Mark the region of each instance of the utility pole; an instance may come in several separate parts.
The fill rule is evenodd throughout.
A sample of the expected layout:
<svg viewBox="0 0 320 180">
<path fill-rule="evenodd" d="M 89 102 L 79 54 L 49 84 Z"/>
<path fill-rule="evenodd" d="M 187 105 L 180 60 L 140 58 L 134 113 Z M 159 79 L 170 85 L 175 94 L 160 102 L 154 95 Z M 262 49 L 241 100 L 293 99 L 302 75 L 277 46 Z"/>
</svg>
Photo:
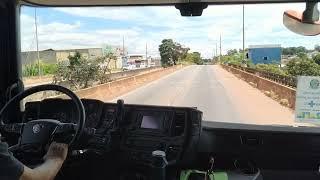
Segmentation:
<svg viewBox="0 0 320 180">
<path fill-rule="evenodd" d="M 215 49 L 213 47 L 212 58 L 213 60 L 215 56 Z"/>
<path fill-rule="evenodd" d="M 125 47 L 124 42 L 124 35 L 123 37 L 122 41 L 123 39 L 122 44 L 122 55 L 125 56 L 125 50 L 124 47 L 125 49 L 124 45 Z"/>
<path fill-rule="evenodd" d="M 36 37 L 36 43 L 37 55 L 38 69 L 38 73 L 39 77 L 41 77 L 40 66 L 40 56 L 39 52 L 38 39 L 38 35 L 37 20 L 37 10 L 35 7 L 34 11 L 35 9 L 34 13 L 35 19 L 35 27 L 36 35 L 35 33 Z"/>
<path fill-rule="evenodd" d="M 219 62 L 221 59 L 221 33 L 220 36 L 220 49 Z"/>
<path fill-rule="evenodd" d="M 216 42 L 215 46 L 216 46 L 215 51 L 215 55 L 217 58 L 218 54 L 218 47 Z"/>
<path fill-rule="evenodd" d="M 244 23 L 245 25 L 244 20 L 244 3 L 243 5 L 243 38 L 242 36 L 243 40 L 243 49 L 242 47 L 243 53 L 243 62 L 245 62 L 245 30 Z"/>
<path fill-rule="evenodd" d="M 145 46 L 146 50 L 145 54 L 146 56 L 146 58 L 147 68 L 149 64 L 148 59 L 148 52 L 147 41 L 146 44 L 146 48 Z"/>
</svg>

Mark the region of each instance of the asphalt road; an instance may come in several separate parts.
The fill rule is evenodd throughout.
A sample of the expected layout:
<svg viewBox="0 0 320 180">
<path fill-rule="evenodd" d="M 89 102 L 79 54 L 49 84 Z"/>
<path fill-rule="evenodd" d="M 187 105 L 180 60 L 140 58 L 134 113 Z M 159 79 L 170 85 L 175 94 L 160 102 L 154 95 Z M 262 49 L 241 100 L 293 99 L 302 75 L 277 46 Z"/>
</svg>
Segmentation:
<svg viewBox="0 0 320 180">
<path fill-rule="evenodd" d="M 124 95 L 117 98 L 124 99 L 125 103 L 134 104 L 162 105 L 173 106 L 187 106 L 196 107 L 203 112 L 203 119 L 207 121 L 232 122 L 259 124 L 289 124 L 293 122 L 293 112 L 287 108 L 282 106 L 262 93 L 223 69 L 219 66 L 215 65 L 199 66 L 193 66 L 187 67 L 141 87 Z"/>
</svg>

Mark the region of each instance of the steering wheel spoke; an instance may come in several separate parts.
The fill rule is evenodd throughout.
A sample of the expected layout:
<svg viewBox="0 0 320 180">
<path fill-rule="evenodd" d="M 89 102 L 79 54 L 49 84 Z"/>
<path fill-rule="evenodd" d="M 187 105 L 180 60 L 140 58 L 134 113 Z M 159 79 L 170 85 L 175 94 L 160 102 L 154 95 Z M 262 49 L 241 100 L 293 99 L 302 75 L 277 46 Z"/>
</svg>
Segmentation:
<svg viewBox="0 0 320 180">
<path fill-rule="evenodd" d="M 54 132 L 55 134 L 64 133 L 75 133 L 77 129 L 77 124 L 71 123 L 59 123 L 59 125 L 57 126 L 55 131 Z"/>
<path fill-rule="evenodd" d="M 63 143 L 70 144 L 70 143 L 74 136 L 76 132 L 77 128 L 77 124 L 71 123 L 58 123 L 60 124 L 56 127 L 51 136 L 51 141 L 53 141 Z"/>
<path fill-rule="evenodd" d="M 0 129 L 1 131 L 20 135 L 19 142 L 19 146 L 14 146 L 9 149 L 16 149 L 20 150 L 24 150 L 25 147 L 34 147 L 40 149 L 39 151 L 41 151 L 45 145 L 49 144 L 51 140 L 59 142 L 55 139 L 63 138 L 60 142 L 69 144 L 69 146 L 78 140 L 84 130 L 85 122 L 85 110 L 83 105 L 80 99 L 75 93 L 68 89 L 64 87 L 56 85 L 50 84 L 46 84 L 32 87 L 18 94 L 8 101 L 0 110 Z M 62 123 L 57 120 L 51 119 L 37 119 L 33 120 L 23 123 L 6 123 L 1 119 L 10 107 L 18 105 L 25 97 L 30 95 L 42 91 L 57 91 L 62 93 L 66 95 L 71 98 L 74 103 L 76 110 L 77 124 L 71 123 Z"/>
<path fill-rule="evenodd" d="M 8 149 L 9 151 L 14 152 L 18 150 L 19 150 L 20 146 L 19 148 L 19 144 L 17 144 L 10 146 Z"/>
<path fill-rule="evenodd" d="M 3 131 L 8 133 L 21 134 L 22 131 L 25 124 L 26 123 L 15 123 L 11 124 L 4 124 L 0 125 L 0 129 Z"/>
</svg>

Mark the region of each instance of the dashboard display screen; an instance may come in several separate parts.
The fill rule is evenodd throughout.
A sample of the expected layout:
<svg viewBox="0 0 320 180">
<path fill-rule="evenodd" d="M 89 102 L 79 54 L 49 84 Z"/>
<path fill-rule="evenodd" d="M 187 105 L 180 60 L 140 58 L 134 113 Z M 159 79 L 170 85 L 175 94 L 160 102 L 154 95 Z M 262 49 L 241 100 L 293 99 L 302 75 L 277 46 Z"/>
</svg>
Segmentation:
<svg viewBox="0 0 320 180">
<path fill-rule="evenodd" d="M 152 129 L 162 129 L 163 121 L 163 117 L 161 116 L 153 116 L 145 115 L 142 117 L 141 128 Z"/>
</svg>

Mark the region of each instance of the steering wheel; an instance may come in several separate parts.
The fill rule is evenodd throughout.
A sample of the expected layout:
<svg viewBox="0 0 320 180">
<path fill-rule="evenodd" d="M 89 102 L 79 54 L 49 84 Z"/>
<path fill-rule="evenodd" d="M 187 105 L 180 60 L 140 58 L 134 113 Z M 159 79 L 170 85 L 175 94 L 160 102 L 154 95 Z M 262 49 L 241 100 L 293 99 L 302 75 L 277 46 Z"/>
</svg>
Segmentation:
<svg viewBox="0 0 320 180">
<path fill-rule="evenodd" d="M 57 85 L 49 84 L 47 85 L 41 85 L 32 87 L 18 94 L 8 101 L 0 111 L 0 129 L 8 133 L 18 134 L 20 136 L 18 144 L 9 147 L 9 150 L 22 150 L 26 147 L 43 147 L 49 143 L 55 135 L 68 135 L 73 136 L 69 143 L 70 146 L 77 140 L 83 131 L 85 123 L 85 110 L 83 105 L 81 101 L 75 93 L 68 89 L 64 87 Z M 61 92 L 71 98 L 75 105 L 77 114 L 77 124 L 71 123 L 63 123 L 57 120 L 51 119 L 42 119 L 32 120 L 28 122 L 15 123 L 7 124 L 2 120 L 3 116 L 10 106 L 19 104 L 24 98 L 35 93 L 49 90 Z"/>
</svg>

